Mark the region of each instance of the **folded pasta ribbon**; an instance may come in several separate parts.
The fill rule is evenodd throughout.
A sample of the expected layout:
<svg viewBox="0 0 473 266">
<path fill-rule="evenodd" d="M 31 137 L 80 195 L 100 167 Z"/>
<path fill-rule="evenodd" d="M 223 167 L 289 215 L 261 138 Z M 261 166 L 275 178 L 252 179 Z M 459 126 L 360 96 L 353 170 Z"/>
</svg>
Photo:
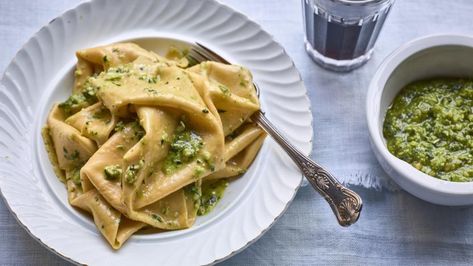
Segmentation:
<svg viewBox="0 0 473 266">
<path fill-rule="evenodd" d="M 118 249 L 132 234 L 145 227 L 152 227 L 161 230 L 173 230 L 187 228 L 193 225 L 197 216 L 210 209 L 206 204 L 216 204 L 218 197 L 203 197 L 204 187 L 218 179 L 237 177 L 247 170 L 264 141 L 265 133 L 251 121 L 250 116 L 259 109 L 259 102 L 253 86 L 251 73 L 241 66 L 207 62 L 190 67 L 182 52 L 175 49 L 166 58 L 146 50 L 133 43 L 119 43 L 77 51 L 75 78 L 72 94 L 65 102 L 55 105 L 50 113 L 42 135 L 51 161 L 57 175 L 66 185 L 70 204 L 91 214 L 98 229 L 113 248 Z"/>
</svg>

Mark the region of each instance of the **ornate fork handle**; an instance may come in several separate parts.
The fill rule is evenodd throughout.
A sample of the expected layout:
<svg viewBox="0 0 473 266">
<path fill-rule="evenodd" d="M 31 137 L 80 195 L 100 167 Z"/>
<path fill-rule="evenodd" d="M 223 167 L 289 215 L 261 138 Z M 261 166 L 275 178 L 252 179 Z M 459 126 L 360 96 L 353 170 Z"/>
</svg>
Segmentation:
<svg viewBox="0 0 473 266">
<path fill-rule="evenodd" d="M 356 222 L 360 214 L 362 207 L 362 199 L 354 192 L 341 185 L 332 175 L 316 163 L 301 153 L 281 135 L 267 119 L 261 111 L 257 111 L 252 117 L 253 120 L 277 141 L 290 156 L 311 184 L 327 201 L 335 214 L 340 225 L 344 226 L 348 226 Z M 228 61 L 202 44 L 196 43 L 187 56 L 193 61 L 198 62 L 209 60 L 230 64 Z M 259 97 L 259 91 L 258 86 L 254 84 L 256 90 Z"/>
<path fill-rule="evenodd" d="M 260 110 L 252 116 L 252 119 L 277 141 L 281 146 L 289 155 L 297 165 L 314 189 L 316 189 L 327 201 L 335 214 L 340 225 L 344 226 L 348 226 L 354 223 L 358 220 L 362 207 L 362 201 L 358 194 L 340 184 L 329 172 L 299 151 L 282 136 L 264 115 Z"/>
</svg>

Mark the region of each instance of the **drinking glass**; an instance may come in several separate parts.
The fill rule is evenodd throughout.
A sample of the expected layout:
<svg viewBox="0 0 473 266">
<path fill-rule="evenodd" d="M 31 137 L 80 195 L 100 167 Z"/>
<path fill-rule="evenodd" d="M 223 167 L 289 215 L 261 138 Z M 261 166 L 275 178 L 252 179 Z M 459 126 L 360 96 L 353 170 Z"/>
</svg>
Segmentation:
<svg viewBox="0 0 473 266">
<path fill-rule="evenodd" d="M 315 62 L 328 69 L 336 71 L 349 71 L 358 67 L 368 61 L 371 56 L 376 41 L 389 12 L 394 0 L 302 0 L 303 17 L 305 33 L 305 46 L 306 50 L 310 56 Z"/>
</svg>

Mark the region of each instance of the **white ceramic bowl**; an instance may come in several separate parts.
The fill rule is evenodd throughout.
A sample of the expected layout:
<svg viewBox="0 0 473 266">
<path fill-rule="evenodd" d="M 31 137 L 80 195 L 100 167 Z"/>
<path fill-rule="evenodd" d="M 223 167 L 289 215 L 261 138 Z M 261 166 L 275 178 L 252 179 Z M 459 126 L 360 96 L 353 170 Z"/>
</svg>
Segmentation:
<svg viewBox="0 0 473 266">
<path fill-rule="evenodd" d="M 371 144 L 376 157 L 383 168 L 399 186 L 415 196 L 424 200 L 437 204 L 455 206 L 473 204 L 473 182 L 451 182 L 438 179 L 428 175 L 416 169 L 409 164 L 397 158 L 388 151 L 382 129 L 386 111 L 399 91 L 406 85 L 417 80 L 436 77 L 473 77 L 473 38 L 459 35 L 434 35 L 417 39 L 403 45 L 385 59 L 374 76 L 369 87 L 366 112 Z"/>
</svg>

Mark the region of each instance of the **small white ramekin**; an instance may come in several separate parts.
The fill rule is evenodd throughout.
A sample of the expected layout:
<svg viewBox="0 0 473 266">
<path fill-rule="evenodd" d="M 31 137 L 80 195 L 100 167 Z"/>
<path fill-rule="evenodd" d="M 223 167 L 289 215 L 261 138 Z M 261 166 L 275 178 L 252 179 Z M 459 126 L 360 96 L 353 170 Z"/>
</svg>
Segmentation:
<svg viewBox="0 0 473 266">
<path fill-rule="evenodd" d="M 385 59 L 372 79 L 367 96 L 366 114 L 371 144 L 373 150 L 377 159 L 383 168 L 394 181 L 405 190 L 417 197 L 435 204 L 454 206 L 469 205 L 473 204 L 473 182 L 451 182 L 438 179 L 421 172 L 407 163 L 397 158 L 388 151 L 382 131 L 385 114 L 387 109 L 399 91 L 406 85 L 417 80 L 436 77 L 473 77 L 473 37 L 446 34 L 444 35 L 435 35 L 419 38 L 403 45 Z"/>
</svg>

